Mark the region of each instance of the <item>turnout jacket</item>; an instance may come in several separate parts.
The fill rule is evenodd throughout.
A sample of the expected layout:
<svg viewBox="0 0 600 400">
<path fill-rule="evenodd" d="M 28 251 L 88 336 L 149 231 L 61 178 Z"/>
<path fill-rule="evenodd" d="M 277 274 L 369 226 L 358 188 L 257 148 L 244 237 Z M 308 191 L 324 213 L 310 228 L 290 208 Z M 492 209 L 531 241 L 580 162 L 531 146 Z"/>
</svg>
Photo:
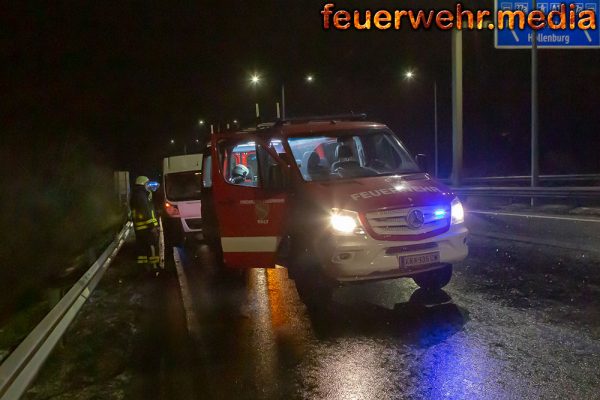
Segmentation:
<svg viewBox="0 0 600 400">
<path fill-rule="evenodd" d="M 158 226 L 158 222 L 156 218 L 154 208 L 147 191 L 145 187 L 141 185 L 135 185 L 131 195 L 130 206 L 134 228 L 136 231 L 148 229 Z"/>
</svg>

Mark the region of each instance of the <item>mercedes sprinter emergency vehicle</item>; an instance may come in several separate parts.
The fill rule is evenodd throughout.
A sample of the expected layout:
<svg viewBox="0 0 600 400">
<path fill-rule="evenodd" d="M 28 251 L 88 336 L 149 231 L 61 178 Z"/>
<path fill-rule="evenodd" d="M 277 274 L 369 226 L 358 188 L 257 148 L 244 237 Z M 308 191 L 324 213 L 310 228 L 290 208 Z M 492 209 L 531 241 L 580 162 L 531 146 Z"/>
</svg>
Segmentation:
<svg viewBox="0 0 600 400">
<path fill-rule="evenodd" d="M 421 287 L 432 290 L 441 288 L 450 281 L 453 263 L 461 261 L 467 256 L 467 231 L 462 204 L 448 188 L 434 179 L 420 167 L 395 134 L 384 124 L 365 121 L 355 115 L 281 121 L 251 130 L 213 134 L 204 154 L 203 165 L 203 211 L 206 234 L 211 238 L 220 261 L 228 268 L 273 267 L 277 264 L 286 266 L 300 291 L 309 296 L 330 294 L 332 288 L 340 284 L 410 276 Z"/>
</svg>

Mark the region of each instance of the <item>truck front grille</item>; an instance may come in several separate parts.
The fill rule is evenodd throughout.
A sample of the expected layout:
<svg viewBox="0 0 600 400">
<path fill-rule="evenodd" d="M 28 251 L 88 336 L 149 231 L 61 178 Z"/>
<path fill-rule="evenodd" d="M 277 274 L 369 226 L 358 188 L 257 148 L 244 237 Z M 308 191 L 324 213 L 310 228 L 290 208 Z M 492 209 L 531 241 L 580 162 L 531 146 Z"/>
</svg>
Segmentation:
<svg viewBox="0 0 600 400">
<path fill-rule="evenodd" d="M 417 207 L 386 210 L 379 210 L 366 213 L 366 219 L 372 231 L 378 235 L 420 235 L 443 229 L 448 227 L 450 222 L 450 208 L 447 206 L 427 206 L 423 207 Z M 417 227 L 410 226 L 408 219 L 409 214 L 414 210 L 418 210 L 423 215 L 423 222 L 421 226 Z"/>
</svg>

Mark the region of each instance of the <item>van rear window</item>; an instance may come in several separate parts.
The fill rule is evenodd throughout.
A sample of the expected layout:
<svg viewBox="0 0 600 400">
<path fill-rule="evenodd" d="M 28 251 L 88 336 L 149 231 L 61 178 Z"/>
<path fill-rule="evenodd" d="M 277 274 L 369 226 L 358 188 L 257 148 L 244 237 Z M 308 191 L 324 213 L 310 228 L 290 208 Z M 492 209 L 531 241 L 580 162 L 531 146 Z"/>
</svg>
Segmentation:
<svg viewBox="0 0 600 400">
<path fill-rule="evenodd" d="M 165 174 L 165 192 L 167 200 L 176 201 L 201 200 L 201 176 L 200 171 L 190 171 L 188 172 L 175 173 Z"/>
</svg>

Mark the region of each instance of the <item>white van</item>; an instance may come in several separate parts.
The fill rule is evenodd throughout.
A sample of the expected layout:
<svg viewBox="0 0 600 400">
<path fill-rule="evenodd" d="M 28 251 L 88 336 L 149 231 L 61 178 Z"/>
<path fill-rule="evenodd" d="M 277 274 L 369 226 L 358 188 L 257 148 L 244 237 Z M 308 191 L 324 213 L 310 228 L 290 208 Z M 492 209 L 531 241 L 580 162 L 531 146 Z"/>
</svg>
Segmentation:
<svg viewBox="0 0 600 400">
<path fill-rule="evenodd" d="M 163 206 L 164 214 L 163 222 L 166 243 L 170 245 L 177 245 L 182 243 L 185 238 L 202 239 L 201 192 L 201 182 L 202 154 L 191 154 L 163 158 L 163 178 L 164 202 Z"/>
</svg>

